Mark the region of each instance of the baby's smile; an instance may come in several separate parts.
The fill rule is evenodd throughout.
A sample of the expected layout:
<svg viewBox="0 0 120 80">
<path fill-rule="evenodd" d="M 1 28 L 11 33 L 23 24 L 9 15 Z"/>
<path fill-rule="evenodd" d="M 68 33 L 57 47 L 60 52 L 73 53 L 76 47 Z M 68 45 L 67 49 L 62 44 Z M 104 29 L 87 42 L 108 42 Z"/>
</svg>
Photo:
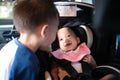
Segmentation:
<svg viewBox="0 0 120 80">
<path fill-rule="evenodd" d="M 65 47 L 68 47 L 73 44 L 71 43 L 67 43 L 66 42 Z"/>
</svg>

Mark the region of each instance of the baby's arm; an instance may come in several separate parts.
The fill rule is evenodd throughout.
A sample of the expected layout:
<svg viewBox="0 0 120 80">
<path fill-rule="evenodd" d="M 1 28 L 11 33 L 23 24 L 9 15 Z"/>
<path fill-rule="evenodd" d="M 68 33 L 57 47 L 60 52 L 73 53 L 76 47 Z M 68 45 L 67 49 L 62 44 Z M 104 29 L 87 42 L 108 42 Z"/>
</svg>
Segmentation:
<svg viewBox="0 0 120 80">
<path fill-rule="evenodd" d="M 96 62 L 93 57 L 92 55 L 86 55 L 83 59 L 83 61 L 88 63 L 88 65 L 89 63 L 93 70 L 97 65 L 96 64 Z"/>
</svg>

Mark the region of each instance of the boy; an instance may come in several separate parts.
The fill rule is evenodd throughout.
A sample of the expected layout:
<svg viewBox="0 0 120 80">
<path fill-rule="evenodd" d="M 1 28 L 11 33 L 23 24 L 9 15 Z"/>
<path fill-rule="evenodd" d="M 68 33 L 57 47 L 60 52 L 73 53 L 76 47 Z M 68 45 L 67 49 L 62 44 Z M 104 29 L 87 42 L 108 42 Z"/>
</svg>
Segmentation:
<svg viewBox="0 0 120 80">
<path fill-rule="evenodd" d="M 57 33 L 58 40 L 60 49 L 57 50 L 52 52 L 52 54 L 55 58 L 54 60 L 58 63 L 60 67 L 67 71 L 68 75 L 70 78 L 70 80 L 79 80 L 78 79 L 79 76 L 77 76 L 81 73 L 85 73 L 84 72 L 83 68 L 86 67 L 81 64 L 84 62 L 85 62 L 89 64 L 88 66 L 87 64 L 87 68 L 89 66 L 91 67 L 88 69 L 94 69 L 96 67 L 96 63 L 94 59 L 90 54 L 90 50 L 89 49 L 84 42 L 82 43 L 80 43 L 80 38 L 72 31 L 73 30 L 67 27 L 62 27 L 64 28 L 59 29 Z M 56 78 L 57 78 L 53 72 L 54 72 L 58 69 L 54 69 L 52 70 L 53 78 Z M 68 78 L 66 79 L 63 77 L 65 79 L 60 79 L 63 80 L 69 80 Z M 90 75 L 91 73 L 89 74 L 89 70 L 86 72 Z M 59 73 L 62 74 L 64 73 Z M 84 79 L 79 79 L 82 80 Z M 90 78 L 88 79 L 90 80 Z M 53 79 L 55 80 L 57 79 Z"/>
<path fill-rule="evenodd" d="M 51 0 L 18 0 L 15 4 L 13 10 L 13 21 L 17 31 L 21 34 L 20 35 L 19 39 L 16 39 L 11 41 L 3 47 L 1 51 L 0 52 L 0 80 L 39 80 L 41 79 L 41 75 L 39 75 L 41 70 L 40 65 L 38 58 L 35 53 L 38 48 L 43 51 L 45 51 L 52 42 L 54 41 L 57 29 L 58 23 L 58 12 L 53 3 Z"/>
</svg>

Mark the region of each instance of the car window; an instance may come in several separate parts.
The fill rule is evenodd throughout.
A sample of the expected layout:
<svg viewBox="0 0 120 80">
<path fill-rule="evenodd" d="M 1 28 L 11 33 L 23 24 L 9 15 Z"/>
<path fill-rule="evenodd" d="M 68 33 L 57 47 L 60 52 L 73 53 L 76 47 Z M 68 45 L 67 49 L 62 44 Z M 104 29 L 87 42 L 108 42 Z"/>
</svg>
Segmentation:
<svg viewBox="0 0 120 80">
<path fill-rule="evenodd" d="M 1 0 L 0 3 L 0 33 L 3 33 L 4 31 L 8 31 L 12 29 L 13 27 L 13 20 L 12 22 L 13 16 L 12 12 L 13 6 L 13 1 L 11 0 Z"/>
</svg>

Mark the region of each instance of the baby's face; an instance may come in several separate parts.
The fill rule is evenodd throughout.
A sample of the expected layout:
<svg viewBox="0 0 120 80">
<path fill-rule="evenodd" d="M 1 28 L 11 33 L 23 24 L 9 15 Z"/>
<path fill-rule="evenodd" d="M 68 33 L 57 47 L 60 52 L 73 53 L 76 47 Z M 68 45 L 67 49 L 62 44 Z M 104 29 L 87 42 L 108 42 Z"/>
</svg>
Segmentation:
<svg viewBox="0 0 120 80">
<path fill-rule="evenodd" d="M 62 50 L 66 52 L 72 50 L 74 50 L 77 46 L 80 41 L 80 40 L 71 29 L 67 28 L 62 28 L 58 30 L 58 35 L 57 33 L 58 37 L 59 45 Z"/>
</svg>

